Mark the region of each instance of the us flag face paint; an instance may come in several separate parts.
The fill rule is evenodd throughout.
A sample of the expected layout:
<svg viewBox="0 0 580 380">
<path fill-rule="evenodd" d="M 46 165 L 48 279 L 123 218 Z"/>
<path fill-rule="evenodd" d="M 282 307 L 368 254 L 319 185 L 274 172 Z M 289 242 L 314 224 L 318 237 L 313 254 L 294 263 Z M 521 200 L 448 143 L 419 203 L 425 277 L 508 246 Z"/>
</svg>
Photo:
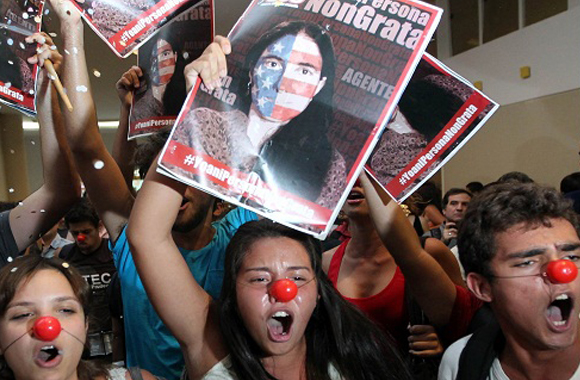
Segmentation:
<svg viewBox="0 0 580 380">
<path fill-rule="evenodd" d="M 286 35 L 268 46 L 262 54 L 254 67 L 252 79 L 252 100 L 253 106 L 263 118 L 282 122 L 286 122 L 297 116 L 304 111 L 312 99 L 324 85 L 324 78 L 321 78 L 322 60 L 320 50 L 314 40 L 302 32 L 297 35 Z"/>
<path fill-rule="evenodd" d="M 157 49 L 153 49 L 152 63 L 153 61 L 151 76 L 152 81 L 154 85 L 163 85 L 168 84 L 175 71 L 176 56 L 171 46 L 167 41 L 160 39 L 157 43 Z"/>
</svg>

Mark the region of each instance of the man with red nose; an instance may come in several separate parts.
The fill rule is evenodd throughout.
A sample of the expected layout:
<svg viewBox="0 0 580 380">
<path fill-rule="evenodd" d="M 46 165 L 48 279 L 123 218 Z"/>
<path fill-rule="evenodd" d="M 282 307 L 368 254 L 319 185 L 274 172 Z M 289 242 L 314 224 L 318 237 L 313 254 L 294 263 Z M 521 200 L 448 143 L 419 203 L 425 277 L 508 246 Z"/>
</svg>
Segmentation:
<svg viewBox="0 0 580 380">
<path fill-rule="evenodd" d="M 460 229 L 458 242 L 460 258 L 466 273 L 468 286 L 479 299 L 488 303 L 497 321 L 456 342 L 445 352 L 439 372 L 439 379 L 539 379 L 564 380 L 580 378 L 580 338 L 579 334 L 580 284 L 577 267 L 580 261 L 580 226 L 576 215 L 569 204 L 557 191 L 531 183 L 525 184 L 511 182 L 491 186 L 482 192 L 470 203 Z"/>
<path fill-rule="evenodd" d="M 85 198 L 75 206 L 65 215 L 65 223 L 76 242 L 62 247 L 58 255 L 72 265 L 80 272 L 91 288 L 92 296 L 90 318 L 91 322 L 89 330 L 88 340 L 91 358 L 96 358 L 112 362 L 112 352 L 113 330 L 107 289 L 116 270 L 112 254 L 108 246 L 108 239 L 102 238 L 99 233 L 101 222 L 95 210 L 89 201 Z"/>
</svg>

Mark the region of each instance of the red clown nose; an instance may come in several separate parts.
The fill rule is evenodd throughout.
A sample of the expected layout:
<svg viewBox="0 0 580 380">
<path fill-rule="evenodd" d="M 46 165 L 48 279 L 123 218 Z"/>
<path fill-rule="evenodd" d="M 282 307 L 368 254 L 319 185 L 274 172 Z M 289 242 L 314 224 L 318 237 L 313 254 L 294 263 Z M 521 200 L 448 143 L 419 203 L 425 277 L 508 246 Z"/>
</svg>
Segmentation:
<svg viewBox="0 0 580 380">
<path fill-rule="evenodd" d="M 295 298 L 297 294 L 298 290 L 297 285 L 292 281 L 287 279 L 283 279 L 277 281 L 273 283 L 269 291 L 270 295 L 274 297 L 277 301 L 282 302 L 288 302 Z"/>
<path fill-rule="evenodd" d="M 560 259 L 562 260 L 551 261 L 547 266 L 546 270 L 546 274 L 549 280 L 553 283 L 567 283 L 571 282 L 576 278 L 578 273 L 578 269 L 572 261 L 568 260 Z"/>
<path fill-rule="evenodd" d="M 40 340 L 45 341 L 52 341 L 56 339 L 60 333 L 62 329 L 59 320 L 53 317 L 49 316 L 45 316 L 37 319 L 34 324 L 33 328 L 34 336 Z"/>
<path fill-rule="evenodd" d="M 78 233 L 77 240 L 79 243 L 83 243 L 86 239 L 86 235 L 85 235 L 81 233 L 79 235 Z"/>
</svg>

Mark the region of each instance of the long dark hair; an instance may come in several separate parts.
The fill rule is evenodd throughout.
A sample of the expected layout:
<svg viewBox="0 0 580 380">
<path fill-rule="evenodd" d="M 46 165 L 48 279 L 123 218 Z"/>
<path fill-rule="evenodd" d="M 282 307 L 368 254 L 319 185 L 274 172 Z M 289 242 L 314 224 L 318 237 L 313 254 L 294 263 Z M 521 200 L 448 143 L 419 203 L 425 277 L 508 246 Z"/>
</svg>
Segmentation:
<svg viewBox="0 0 580 380">
<path fill-rule="evenodd" d="M 286 35 L 296 35 L 302 32 L 314 40 L 320 51 L 323 60 L 321 77 L 326 77 L 326 83 L 307 108 L 278 131 L 262 149 L 259 160 L 254 169 L 263 179 L 264 175 L 261 163 L 267 162 L 268 167 L 267 177 L 274 177 L 276 183 L 283 189 L 298 189 L 301 196 L 312 201 L 316 201 L 320 194 L 322 186 L 320 180 L 325 178 L 331 163 L 333 152 L 332 146 L 327 136 L 327 130 L 332 121 L 334 109 L 333 102 L 335 71 L 336 66 L 334 49 L 332 41 L 326 30 L 315 24 L 303 21 L 293 21 L 280 24 L 263 35 L 252 47 L 246 57 L 243 70 L 240 77 L 246 79 L 252 73 L 256 63 L 265 49 L 274 42 Z M 243 103 L 240 110 L 248 114 L 251 104 L 251 95 L 248 91 L 247 96 L 241 96 Z"/>
<path fill-rule="evenodd" d="M 18 258 L 0 270 L 0 317 L 4 316 L 10 303 L 14 297 L 19 287 L 31 279 L 34 275 L 43 270 L 53 270 L 63 275 L 69 283 L 76 297 L 82 306 L 85 316 L 88 316 L 90 312 L 91 292 L 90 287 L 77 270 L 67 264 L 62 260 L 58 258 L 52 258 L 48 259 L 35 255 L 26 255 Z M 105 365 L 94 362 L 80 360 L 77 368 L 77 372 L 79 380 L 92 380 L 98 377 L 103 377 L 108 378 L 108 371 Z M 6 362 L 3 356 L 0 356 L 0 380 L 15 380 L 14 374 Z"/>
<path fill-rule="evenodd" d="M 0 81 L 4 83 L 11 83 L 12 87 L 19 89 L 22 89 L 23 82 L 20 67 L 20 60 L 9 45 L 6 43 L 10 37 L 6 31 L 0 31 Z"/>
<path fill-rule="evenodd" d="M 275 379 L 264 368 L 260 360 L 263 356 L 263 352 L 249 334 L 240 315 L 237 302 L 236 283 L 238 272 L 247 253 L 253 244 L 261 239 L 283 237 L 293 239 L 302 245 L 309 256 L 316 278 L 319 300 L 306 329 L 305 334 L 307 347 L 306 360 L 306 371 L 308 380 L 319 379 L 330 380 L 328 371 L 329 365 L 333 365 L 345 379 L 408 379 L 410 376 L 395 346 L 389 342 L 380 329 L 357 309 L 341 297 L 323 272 L 320 259 L 321 255 L 321 244 L 311 237 L 268 220 L 248 222 L 239 228 L 226 250 L 224 282 L 220 299 L 220 323 L 224 338 L 229 349 L 234 371 L 240 380 Z"/>
<path fill-rule="evenodd" d="M 184 70 L 186 63 L 183 57 L 180 41 L 174 36 L 168 33 L 164 33 L 149 41 L 139 49 L 139 54 L 145 58 L 148 65 L 147 69 L 150 69 L 151 55 L 156 51 L 158 41 L 163 40 L 169 43 L 176 56 L 175 70 L 166 88 L 162 98 L 162 102 L 164 110 L 164 114 L 169 115 L 178 115 L 187 95 L 185 81 Z M 147 71 L 145 78 L 148 90 L 152 85 L 152 81 Z"/>
</svg>

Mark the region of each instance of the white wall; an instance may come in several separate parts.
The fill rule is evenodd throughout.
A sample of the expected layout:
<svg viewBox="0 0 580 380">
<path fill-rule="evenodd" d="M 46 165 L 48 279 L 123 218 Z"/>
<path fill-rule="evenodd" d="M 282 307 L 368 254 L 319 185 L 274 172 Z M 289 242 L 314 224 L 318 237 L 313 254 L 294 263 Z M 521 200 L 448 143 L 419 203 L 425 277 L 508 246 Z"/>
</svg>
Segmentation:
<svg viewBox="0 0 580 380">
<path fill-rule="evenodd" d="M 574 3 L 568 11 L 562 13 L 450 58 L 442 61 L 470 81 L 483 81 L 484 92 L 502 105 L 509 104 L 580 88 L 580 6 Z M 531 66 L 531 78 L 521 80 L 519 70 L 521 66 Z"/>
<path fill-rule="evenodd" d="M 575 90 L 509 105 L 502 107 L 498 111 L 474 138 L 468 142 L 461 151 L 446 164 L 442 172 L 444 190 L 454 187 L 464 187 L 469 181 L 480 181 L 484 183 L 495 181 L 503 174 L 510 171 L 522 171 L 538 182 L 559 188 L 559 183 L 563 177 L 580 169 L 578 152 L 580 136 L 580 90 Z"/>
</svg>

